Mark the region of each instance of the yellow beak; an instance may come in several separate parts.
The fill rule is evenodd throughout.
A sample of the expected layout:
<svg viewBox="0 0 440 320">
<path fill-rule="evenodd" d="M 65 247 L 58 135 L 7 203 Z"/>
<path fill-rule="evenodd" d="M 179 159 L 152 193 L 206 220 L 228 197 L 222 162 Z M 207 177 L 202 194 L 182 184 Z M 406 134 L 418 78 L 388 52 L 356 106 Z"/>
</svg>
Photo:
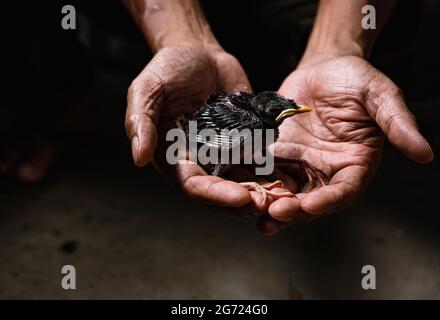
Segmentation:
<svg viewBox="0 0 440 320">
<path fill-rule="evenodd" d="M 290 108 L 282 111 L 278 116 L 275 121 L 278 123 L 281 123 L 285 118 L 301 113 L 312 111 L 312 108 L 308 107 L 309 106 L 298 105 L 299 108 L 298 109 Z"/>
</svg>

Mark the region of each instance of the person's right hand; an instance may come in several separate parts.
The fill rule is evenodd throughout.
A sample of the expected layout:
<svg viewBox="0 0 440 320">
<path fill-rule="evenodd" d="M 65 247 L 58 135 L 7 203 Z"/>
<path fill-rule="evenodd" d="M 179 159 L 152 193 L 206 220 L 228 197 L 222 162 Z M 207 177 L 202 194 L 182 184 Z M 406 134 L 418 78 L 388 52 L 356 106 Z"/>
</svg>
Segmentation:
<svg viewBox="0 0 440 320">
<path fill-rule="evenodd" d="M 182 46 L 166 47 L 158 51 L 152 60 L 132 83 L 128 91 L 126 116 L 125 123 L 127 134 L 131 142 L 133 159 L 136 165 L 140 167 L 144 166 L 154 159 L 156 166 L 163 173 L 174 179 L 188 196 L 205 202 L 224 206 L 241 207 L 251 202 L 251 195 L 248 190 L 235 182 L 225 180 L 219 177 L 207 175 L 197 164 L 178 164 L 174 166 L 167 165 L 165 157 L 166 143 L 165 138 L 167 130 L 175 127 L 174 119 L 182 115 L 189 115 L 199 108 L 211 94 L 220 91 L 228 92 L 239 90 L 243 91 L 250 90 L 250 84 L 244 70 L 236 59 L 219 47 L 210 47 L 200 44 L 191 44 Z"/>
</svg>

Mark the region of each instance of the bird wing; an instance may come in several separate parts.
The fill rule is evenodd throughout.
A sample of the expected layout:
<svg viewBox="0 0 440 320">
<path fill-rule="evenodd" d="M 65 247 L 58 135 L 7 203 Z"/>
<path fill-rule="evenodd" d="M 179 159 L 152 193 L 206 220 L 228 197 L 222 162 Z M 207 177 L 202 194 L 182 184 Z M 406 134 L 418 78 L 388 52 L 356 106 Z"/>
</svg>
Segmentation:
<svg viewBox="0 0 440 320">
<path fill-rule="evenodd" d="M 256 95 L 252 93 L 242 92 L 235 92 L 233 93 L 218 93 L 211 96 L 210 97 L 207 102 L 207 105 L 221 105 L 238 108 L 242 110 L 246 110 L 251 111 L 251 100 Z"/>
<path fill-rule="evenodd" d="M 255 133 L 252 129 L 264 129 L 263 123 L 255 114 L 241 106 L 240 104 L 246 104 L 243 96 L 234 94 L 237 98 L 236 100 L 227 98 L 217 97 L 215 103 L 208 103 L 199 110 L 194 116 L 193 120 L 197 120 L 197 142 L 221 149 L 230 149 L 243 145 L 255 137 Z M 199 133 L 204 129 L 213 129 L 217 135 L 211 136 L 209 140 L 204 136 Z M 242 130 L 244 129 L 249 129 L 251 130 Z"/>
</svg>

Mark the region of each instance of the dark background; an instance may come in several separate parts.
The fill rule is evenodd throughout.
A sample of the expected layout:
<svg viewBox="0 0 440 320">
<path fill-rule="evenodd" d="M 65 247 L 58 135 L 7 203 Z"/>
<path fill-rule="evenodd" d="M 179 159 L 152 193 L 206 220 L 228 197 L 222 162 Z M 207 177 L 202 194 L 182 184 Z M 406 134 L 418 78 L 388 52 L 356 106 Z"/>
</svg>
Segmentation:
<svg viewBox="0 0 440 320">
<path fill-rule="evenodd" d="M 10 4 L 1 14 L 8 16 L 2 22 L 2 101 L 0 109 L 1 144 L 14 136 L 24 145 L 39 135 L 55 135 L 64 145 L 64 155 L 42 183 L 30 186 L 19 185 L 9 179 L 0 180 L 0 298 L 274 298 L 287 299 L 312 298 L 440 298 L 440 246 L 438 196 L 440 172 L 438 160 L 423 166 L 412 163 L 386 144 L 382 167 L 362 200 L 353 210 L 326 217 L 309 224 L 295 226 L 273 237 L 262 237 L 255 231 L 255 219 L 233 219 L 214 213 L 212 209 L 186 199 L 150 167 L 138 169 L 133 166 L 123 126 L 126 91 L 131 81 L 147 63 L 150 55 L 145 42 L 118 1 L 75 1 L 69 3 L 55 2 Z M 243 64 L 256 91 L 277 88 L 282 80 L 294 67 L 304 47 L 312 21 L 313 1 L 269 1 L 205 1 L 205 10 L 216 34 L 226 49 L 236 55 Z M 390 76 L 403 90 L 423 132 L 428 138 L 437 156 L 440 145 L 438 76 L 439 72 L 440 6 L 438 1 L 401 1 L 395 15 L 379 40 L 372 58 L 373 64 Z M 61 8 L 65 4 L 74 4 L 79 15 L 77 31 L 65 31 L 60 28 Z M 60 289 L 61 266 L 72 263 L 77 269 L 77 290 L 73 292 Z M 377 272 L 377 291 L 362 291 L 360 269 L 366 264 L 375 265 Z M 70 110 L 67 128 L 48 129 L 65 110 Z"/>
</svg>

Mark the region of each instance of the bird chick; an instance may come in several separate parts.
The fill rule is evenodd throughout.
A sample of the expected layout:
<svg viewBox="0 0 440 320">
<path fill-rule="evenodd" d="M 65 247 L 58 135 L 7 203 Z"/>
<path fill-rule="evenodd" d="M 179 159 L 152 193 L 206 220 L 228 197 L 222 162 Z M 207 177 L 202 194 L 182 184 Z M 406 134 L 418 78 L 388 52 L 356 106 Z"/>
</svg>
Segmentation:
<svg viewBox="0 0 440 320">
<path fill-rule="evenodd" d="M 221 152 L 229 152 L 236 148 L 240 148 L 240 157 L 244 158 L 246 154 L 243 149 L 244 144 L 256 139 L 256 134 L 262 135 L 263 146 L 267 146 L 265 133 L 270 129 L 274 130 L 275 143 L 279 133 L 278 126 L 287 118 L 299 114 L 311 111 L 310 107 L 297 104 L 294 100 L 286 98 L 273 91 L 266 91 L 258 94 L 254 94 L 245 92 L 221 93 L 211 96 L 206 103 L 188 119 L 180 116 L 175 123 L 186 132 L 187 140 L 190 136 L 189 121 L 195 121 L 197 125 L 197 133 L 196 138 L 198 146 L 208 145 L 210 148 L 214 148 Z M 266 202 L 268 195 L 273 198 L 290 197 L 295 196 L 289 192 L 276 193 L 269 190 L 278 187 L 283 187 L 283 182 L 278 180 L 267 186 L 261 186 L 255 182 L 242 182 L 241 184 L 249 190 L 260 192 L 263 196 L 263 201 Z M 300 159 L 284 159 L 276 158 L 275 164 L 280 161 L 300 163 L 304 168 L 308 179 L 316 179 L 322 182 L 325 175 L 319 170 L 310 165 L 307 161 Z M 223 164 L 219 159 L 214 164 L 200 165 L 208 174 L 217 176 L 222 174 L 230 168 L 232 164 Z M 199 134 L 204 129 L 213 129 L 216 134 L 214 139 L 209 139 Z M 227 133 L 235 130 L 242 131 L 249 128 L 250 135 L 234 136 Z"/>
</svg>

